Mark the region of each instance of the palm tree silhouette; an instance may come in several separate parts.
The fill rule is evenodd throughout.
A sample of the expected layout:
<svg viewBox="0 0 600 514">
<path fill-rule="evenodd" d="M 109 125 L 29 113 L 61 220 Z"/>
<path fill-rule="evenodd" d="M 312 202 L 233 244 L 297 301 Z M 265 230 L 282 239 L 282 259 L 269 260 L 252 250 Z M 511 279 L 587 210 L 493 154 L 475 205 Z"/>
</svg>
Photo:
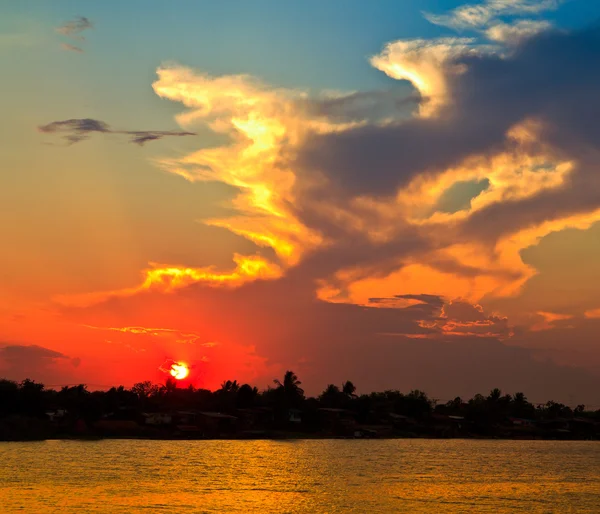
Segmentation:
<svg viewBox="0 0 600 514">
<path fill-rule="evenodd" d="M 232 380 L 227 380 L 222 383 L 220 388 L 219 391 L 223 393 L 237 393 L 240 387 L 240 386 L 237 381 L 238 380 L 230 381 Z"/>
<path fill-rule="evenodd" d="M 275 379 L 274 382 L 278 390 L 282 393 L 286 400 L 291 405 L 295 405 L 304 399 L 304 390 L 300 387 L 301 383 L 296 374 L 292 371 L 287 370 L 282 381 Z"/>
<path fill-rule="evenodd" d="M 319 397 L 319 401 L 326 407 L 339 407 L 343 399 L 343 394 L 338 387 L 333 384 L 329 384 Z"/>
</svg>

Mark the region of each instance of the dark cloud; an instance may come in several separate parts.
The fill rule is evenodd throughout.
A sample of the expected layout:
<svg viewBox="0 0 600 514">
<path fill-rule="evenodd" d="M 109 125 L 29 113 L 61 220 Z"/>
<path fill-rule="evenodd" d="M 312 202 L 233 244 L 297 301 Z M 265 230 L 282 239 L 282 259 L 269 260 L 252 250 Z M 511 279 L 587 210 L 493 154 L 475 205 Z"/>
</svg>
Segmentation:
<svg viewBox="0 0 600 514">
<path fill-rule="evenodd" d="M 8 345 L 0 348 L 0 357 L 8 361 L 13 362 L 43 360 L 65 359 L 69 357 L 59 352 L 36 345 Z"/>
<path fill-rule="evenodd" d="M 55 381 L 64 382 L 66 374 L 79 365 L 79 358 L 72 359 L 63 353 L 37 345 L 8 344 L 0 347 L 0 376 L 14 380 L 21 380 L 28 378 L 45 381 Z"/>
<path fill-rule="evenodd" d="M 79 16 L 71 20 L 56 28 L 57 32 L 65 36 L 83 39 L 83 38 L 80 34 L 85 30 L 93 28 L 93 24 L 87 17 Z"/>
<path fill-rule="evenodd" d="M 398 295 L 388 298 L 372 298 L 368 300 L 370 304 L 392 308 L 399 308 L 414 315 L 417 326 L 425 330 L 412 333 L 394 334 L 409 337 L 435 338 L 444 337 L 481 337 L 503 339 L 512 336 L 512 331 L 507 318 L 494 315 L 486 315 L 482 307 L 461 299 L 447 300 L 440 296 L 423 294 L 417 295 Z M 418 301 L 419 303 L 406 306 L 406 300 Z"/>
<path fill-rule="evenodd" d="M 494 124 L 479 116 L 471 117 L 457 112 L 441 118 L 415 118 L 405 121 L 381 125 L 369 125 L 338 133 L 313 136 L 302 148 L 297 158 L 299 168 L 310 174 L 315 172 L 323 174 L 348 195 L 354 196 L 360 194 L 393 195 L 397 188 L 404 185 L 419 173 L 439 171 L 458 164 L 469 155 L 495 151 L 502 147 L 508 123 Z"/>
<path fill-rule="evenodd" d="M 73 144 L 89 138 L 90 134 L 95 132 L 106 133 L 112 132 L 106 123 L 96 120 L 87 118 L 85 119 L 72 119 L 52 122 L 38 127 L 38 130 L 43 133 L 57 133 L 64 134 L 63 137 L 71 144 Z"/>
<path fill-rule="evenodd" d="M 87 119 L 72 119 L 52 122 L 38 127 L 38 130 L 43 133 L 56 134 L 62 134 L 64 139 L 70 144 L 76 143 L 89 138 L 92 133 L 104 133 L 129 135 L 129 142 L 143 146 L 146 142 L 161 139 L 165 137 L 196 135 L 195 133 L 182 131 L 131 131 L 113 130 L 104 122 L 98 120 L 86 118 Z"/>
<path fill-rule="evenodd" d="M 466 72 L 451 78 L 449 84 L 451 103 L 439 116 L 432 118 L 417 118 L 385 125 L 368 125 L 338 133 L 314 135 L 297 155 L 297 164 L 304 174 L 321 173 L 347 195 L 367 194 L 390 195 L 418 174 L 441 171 L 458 164 L 471 155 L 489 155 L 511 146 L 505 136 L 508 129 L 521 121 L 532 118 L 541 121 L 546 127 L 542 138 L 554 147 L 559 154 L 579 160 L 583 152 L 599 148 L 600 128 L 596 121 L 600 113 L 600 104 L 597 100 L 597 92 L 600 88 L 600 67 L 595 65 L 600 58 L 600 27 L 576 33 L 547 32 L 530 39 L 514 50 L 511 55 L 502 57 L 489 54 L 461 58 L 457 63 L 466 65 Z"/>
<path fill-rule="evenodd" d="M 176 136 L 174 137 L 193 135 L 197 135 L 193 132 L 177 131 L 125 131 L 120 133 L 131 135 L 130 142 L 143 146 L 146 142 L 161 139 L 165 137 Z"/>
<path fill-rule="evenodd" d="M 390 298 L 370 298 L 369 301 L 371 303 L 380 304 L 384 304 L 393 303 L 399 300 L 414 300 L 420 302 L 420 303 L 434 308 L 435 309 L 441 309 L 444 304 L 444 299 L 440 296 L 436 295 L 424 294 L 405 294 L 403 295 L 396 295 Z"/>
<path fill-rule="evenodd" d="M 349 94 L 319 99 L 313 99 L 305 101 L 305 108 L 311 116 L 323 116 L 338 122 L 368 121 L 375 122 L 391 118 L 408 117 L 412 112 L 423 100 L 418 94 L 407 92 L 406 88 L 401 87 L 395 89 L 376 91 L 356 92 Z"/>
</svg>

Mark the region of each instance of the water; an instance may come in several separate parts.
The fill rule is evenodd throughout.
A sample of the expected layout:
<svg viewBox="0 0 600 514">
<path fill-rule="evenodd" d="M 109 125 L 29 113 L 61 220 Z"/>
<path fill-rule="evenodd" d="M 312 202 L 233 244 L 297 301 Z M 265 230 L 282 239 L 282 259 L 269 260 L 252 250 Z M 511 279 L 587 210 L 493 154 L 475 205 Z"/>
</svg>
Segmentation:
<svg viewBox="0 0 600 514">
<path fill-rule="evenodd" d="M 94 442 L 52 441 L 33 443 L 0 443 L 0 512 L 54 513 L 206 512 L 315 513 L 527 512 L 600 513 L 600 442 L 431 440 L 312 440 L 283 442 L 263 441 L 163 441 L 107 440 Z"/>
</svg>

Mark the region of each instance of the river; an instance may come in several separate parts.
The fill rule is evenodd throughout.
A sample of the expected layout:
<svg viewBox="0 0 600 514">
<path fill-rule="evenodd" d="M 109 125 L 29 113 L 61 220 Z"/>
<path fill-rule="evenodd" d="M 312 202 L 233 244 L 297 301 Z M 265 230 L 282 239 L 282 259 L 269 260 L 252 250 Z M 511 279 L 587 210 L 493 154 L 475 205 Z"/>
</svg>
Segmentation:
<svg viewBox="0 0 600 514">
<path fill-rule="evenodd" d="M 481 512 L 600 513 L 600 442 L 447 440 L 405 439 L 401 440 L 332 440 L 264 441 L 146 441 L 142 440 L 54 441 L 23 443 L 0 443 L 0 508 L 1 512 L 54 513 L 218 512 L 303 513 Z"/>
</svg>

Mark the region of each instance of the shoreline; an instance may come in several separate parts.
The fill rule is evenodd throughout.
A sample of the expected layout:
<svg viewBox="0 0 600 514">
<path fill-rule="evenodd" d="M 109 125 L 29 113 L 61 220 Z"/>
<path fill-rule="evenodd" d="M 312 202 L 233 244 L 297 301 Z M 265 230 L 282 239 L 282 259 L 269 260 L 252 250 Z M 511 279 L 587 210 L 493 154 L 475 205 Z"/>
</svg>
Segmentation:
<svg viewBox="0 0 600 514">
<path fill-rule="evenodd" d="M 91 442 L 109 440 L 171 441 L 291 441 L 314 440 L 345 440 L 362 441 L 385 440 L 441 440 L 445 441 L 458 440 L 487 441 L 543 441 L 566 442 L 600 442 L 600 439 L 571 438 L 565 437 L 560 438 L 554 437 L 501 437 L 497 436 L 449 437 L 405 436 L 400 435 L 392 436 L 370 437 L 333 436 L 325 435 L 296 434 L 292 435 L 280 435 L 269 437 L 154 437 L 135 435 L 108 436 L 104 435 L 73 436 L 13 439 L 0 439 L 0 443 L 5 442 L 14 442 L 18 443 L 27 442 L 62 441 L 86 441 Z"/>
</svg>

